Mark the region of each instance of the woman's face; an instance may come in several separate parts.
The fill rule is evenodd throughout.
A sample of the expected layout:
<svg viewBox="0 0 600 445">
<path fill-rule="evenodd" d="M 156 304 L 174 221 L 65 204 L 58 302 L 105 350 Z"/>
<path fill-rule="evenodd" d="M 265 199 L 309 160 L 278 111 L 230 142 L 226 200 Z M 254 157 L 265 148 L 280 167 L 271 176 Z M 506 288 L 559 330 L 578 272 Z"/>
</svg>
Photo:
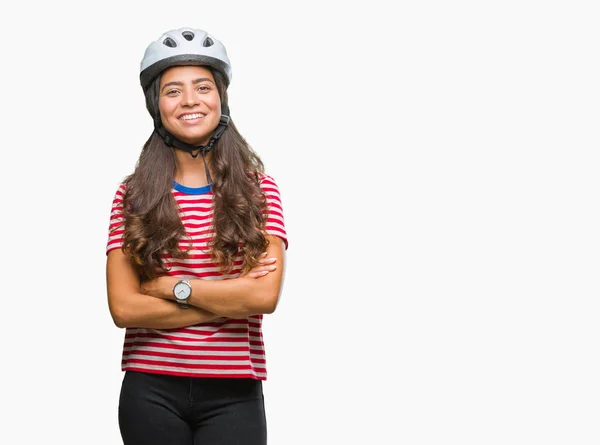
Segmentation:
<svg viewBox="0 0 600 445">
<path fill-rule="evenodd" d="M 159 98 L 159 109 L 162 122 L 166 130 L 178 139 L 193 145 L 206 145 L 219 122 L 221 115 L 221 105 L 219 95 L 213 75 L 209 69 L 199 66 L 179 66 L 167 69 L 162 75 L 160 83 Z"/>
</svg>

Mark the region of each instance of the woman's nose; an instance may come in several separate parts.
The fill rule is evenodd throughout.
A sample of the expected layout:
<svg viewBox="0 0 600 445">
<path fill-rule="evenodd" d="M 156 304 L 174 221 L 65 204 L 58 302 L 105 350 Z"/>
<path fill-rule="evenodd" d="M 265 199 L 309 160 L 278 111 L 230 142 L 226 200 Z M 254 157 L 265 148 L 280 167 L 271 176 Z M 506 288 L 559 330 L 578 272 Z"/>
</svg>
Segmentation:
<svg viewBox="0 0 600 445">
<path fill-rule="evenodd" d="M 189 92 L 184 93 L 182 97 L 182 102 L 184 105 L 191 106 L 195 105 L 198 101 L 196 95 L 195 96 L 194 92 L 191 92 L 187 91 Z"/>
</svg>

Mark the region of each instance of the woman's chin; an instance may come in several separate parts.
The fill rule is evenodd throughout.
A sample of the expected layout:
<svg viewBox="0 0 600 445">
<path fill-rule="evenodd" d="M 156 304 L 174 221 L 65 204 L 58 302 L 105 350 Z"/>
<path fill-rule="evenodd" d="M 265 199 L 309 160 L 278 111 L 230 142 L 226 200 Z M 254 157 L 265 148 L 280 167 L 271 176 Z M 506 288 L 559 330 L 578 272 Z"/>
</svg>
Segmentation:
<svg viewBox="0 0 600 445">
<path fill-rule="evenodd" d="M 210 140 L 210 136 L 192 136 L 178 135 L 174 135 L 176 138 L 188 144 L 198 146 L 202 145 L 206 145 L 208 144 Z"/>
</svg>

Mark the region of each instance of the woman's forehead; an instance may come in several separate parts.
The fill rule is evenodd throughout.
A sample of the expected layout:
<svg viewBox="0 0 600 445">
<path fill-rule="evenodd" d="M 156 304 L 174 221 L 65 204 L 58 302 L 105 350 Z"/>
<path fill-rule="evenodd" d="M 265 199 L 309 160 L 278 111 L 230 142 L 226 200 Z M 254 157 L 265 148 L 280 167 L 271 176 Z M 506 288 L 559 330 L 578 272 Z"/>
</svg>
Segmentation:
<svg viewBox="0 0 600 445">
<path fill-rule="evenodd" d="M 214 77 L 211 70 L 209 68 L 202 66 L 184 65 L 186 66 L 176 66 L 166 69 L 161 76 L 161 85 L 167 82 L 176 81 L 180 81 L 184 82 L 188 81 L 192 81 L 199 78 L 207 78 L 214 82 Z"/>
</svg>

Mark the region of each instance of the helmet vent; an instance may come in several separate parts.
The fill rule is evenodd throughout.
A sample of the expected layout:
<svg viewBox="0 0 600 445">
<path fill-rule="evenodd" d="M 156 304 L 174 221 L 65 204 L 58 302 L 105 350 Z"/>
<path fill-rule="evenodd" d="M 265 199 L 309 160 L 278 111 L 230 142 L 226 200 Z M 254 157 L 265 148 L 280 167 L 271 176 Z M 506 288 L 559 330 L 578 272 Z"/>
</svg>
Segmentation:
<svg viewBox="0 0 600 445">
<path fill-rule="evenodd" d="M 205 47 L 209 47 L 213 45 L 214 44 L 213 40 L 209 37 L 206 37 L 206 38 L 203 43 L 204 48 Z"/>
<path fill-rule="evenodd" d="M 169 47 L 173 48 L 177 47 L 177 43 L 170 37 L 167 37 L 163 42 L 163 44 Z"/>
<path fill-rule="evenodd" d="M 182 31 L 182 35 L 186 40 L 190 41 L 193 40 L 195 36 L 193 32 L 188 31 L 184 31 L 183 33 Z"/>
</svg>

